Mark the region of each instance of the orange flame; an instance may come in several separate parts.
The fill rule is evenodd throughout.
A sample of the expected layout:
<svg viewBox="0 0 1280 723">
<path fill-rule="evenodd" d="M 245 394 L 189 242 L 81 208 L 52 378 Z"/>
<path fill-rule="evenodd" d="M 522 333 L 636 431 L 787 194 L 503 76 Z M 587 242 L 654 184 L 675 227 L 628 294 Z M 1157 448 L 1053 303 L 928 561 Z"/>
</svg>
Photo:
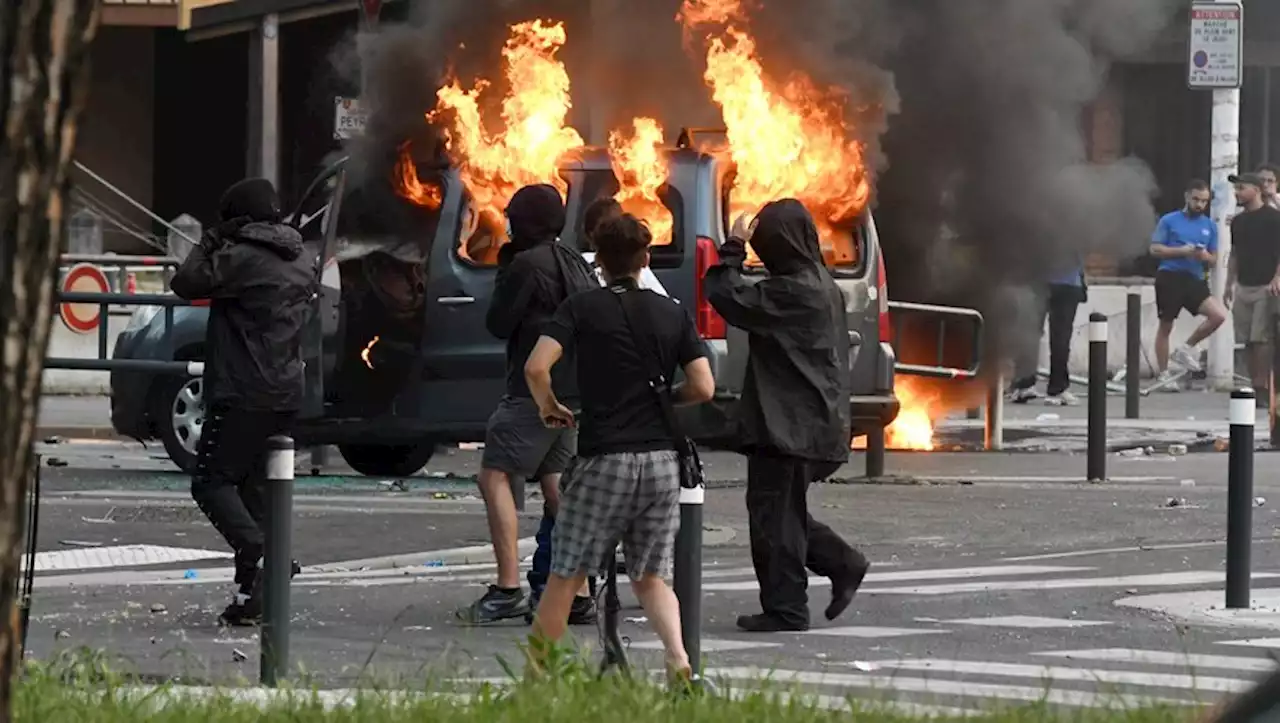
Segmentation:
<svg viewBox="0 0 1280 723">
<path fill-rule="evenodd" d="M 901 406 L 900 411 L 894 422 L 885 428 L 885 445 L 886 449 L 932 451 L 936 448 L 933 437 L 935 420 L 947 414 L 941 395 L 922 380 L 909 377 L 899 377 L 896 381 L 894 390 Z M 853 439 L 852 449 L 865 450 L 867 443 L 865 435 Z"/>
<path fill-rule="evenodd" d="M 667 179 L 668 169 L 660 150 L 664 142 L 664 129 L 655 119 L 641 117 L 633 119 L 633 133 L 630 139 L 625 138 L 621 131 L 612 131 L 608 137 L 611 162 L 620 185 L 620 191 L 614 196 L 625 212 L 630 213 L 645 221 L 651 231 L 654 245 L 671 244 L 673 220 L 670 210 L 663 204 L 658 192 Z"/>
<path fill-rule="evenodd" d="M 418 177 L 415 164 L 412 158 L 409 143 L 405 143 L 401 146 L 398 159 L 393 171 L 393 184 L 396 194 L 417 205 L 433 210 L 438 210 L 442 202 L 442 192 L 440 187 L 433 183 L 422 183 Z"/>
<path fill-rule="evenodd" d="M 375 335 L 361 351 L 360 353 L 360 357 L 365 364 L 371 371 L 375 368 L 371 360 L 371 355 L 374 347 L 380 340 L 380 336 Z"/>
<path fill-rule="evenodd" d="M 480 95 L 490 84 L 479 79 L 471 90 L 464 90 L 456 79 L 438 91 L 436 109 L 428 115 L 428 121 L 444 126 L 449 153 L 478 209 L 490 228 L 503 229 L 502 216 L 508 201 L 522 185 L 550 182 L 564 194 L 566 185 L 557 172 L 557 162 L 562 153 L 585 145 L 579 133 L 565 124 L 571 104 L 569 75 L 556 55 L 567 39 L 563 23 L 536 20 L 513 25 L 503 50 L 504 74 L 510 88 L 501 105 L 502 131 L 493 134 L 487 130 L 480 111 Z"/>
<path fill-rule="evenodd" d="M 705 80 L 721 109 L 737 174 L 730 204 L 732 215 L 757 212 L 766 202 L 793 196 L 805 204 L 816 218 L 828 262 L 844 262 L 850 250 L 835 247 L 833 227 L 846 226 L 864 210 L 871 196 L 871 179 L 865 164 L 863 144 L 848 138 L 843 109 L 847 94 L 837 88 L 818 88 L 808 76 L 796 75 L 780 86 L 767 77 L 757 55 L 755 41 L 744 29 L 746 24 L 740 0 L 685 0 L 678 18 L 690 38 L 695 30 L 706 30 L 707 46 Z"/>
</svg>

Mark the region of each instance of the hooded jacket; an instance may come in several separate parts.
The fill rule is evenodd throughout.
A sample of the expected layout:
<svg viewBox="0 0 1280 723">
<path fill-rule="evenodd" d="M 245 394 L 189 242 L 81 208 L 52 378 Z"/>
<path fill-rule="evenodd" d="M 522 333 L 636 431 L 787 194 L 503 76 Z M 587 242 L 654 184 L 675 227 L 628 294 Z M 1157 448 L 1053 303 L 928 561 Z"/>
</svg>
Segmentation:
<svg viewBox="0 0 1280 723">
<path fill-rule="evenodd" d="M 844 296 L 825 267 L 813 218 L 799 201 L 787 199 L 767 204 L 759 214 L 751 243 L 770 275 L 753 285 L 743 278 L 742 267 L 746 254 L 742 240 L 732 238 L 721 248 L 721 263 L 708 270 L 704 284 L 711 304 L 727 323 L 748 332 L 750 347 L 748 363 L 738 415 L 741 449 L 744 453 L 794 457 L 821 462 L 847 462 L 850 446 L 850 399 L 851 389 L 849 343 Z"/>
<path fill-rule="evenodd" d="M 506 340 L 506 394 L 515 397 L 531 397 L 524 373 L 524 367 L 546 324 L 563 301 L 576 291 L 599 286 L 593 271 L 579 253 L 558 241 L 566 219 L 564 206 L 558 190 L 548 185 L 532 185 L 520 189 L 512 198 L 506 211 L 510 226 L 510 241 L 501 248 L 494 292 L 486 318 L 486 327 L 495 337 Z M 578 399 L 576 368 L 570 352 L 552 371 L 553 390 L 561 401 Z"/>
<path fill-rule="evenodd" d="M 170 282 L 173 292 L 186 300 L 211 299 L 206 341 L 205 398 L 208 403 L 259 411 L 297 412 L 303 404 L 302 330 L 309 316 L 317 279 L 318 257 L 307 251 L 299 231 L 279 221 L 278 203 L 270 186 L 251 188 L 244 199 L 235 196 L 247 182 L 240 182 L 224 195 L 222 211 L 225 220 L 209 231 L 184 262 Z"/>
</svg>

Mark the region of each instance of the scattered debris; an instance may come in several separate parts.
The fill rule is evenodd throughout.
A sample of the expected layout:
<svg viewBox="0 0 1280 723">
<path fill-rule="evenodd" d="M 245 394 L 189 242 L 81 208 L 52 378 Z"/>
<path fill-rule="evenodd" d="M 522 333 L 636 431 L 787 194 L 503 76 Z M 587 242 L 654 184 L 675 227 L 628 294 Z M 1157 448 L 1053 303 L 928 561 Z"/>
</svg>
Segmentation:
<svg viewBox="0 0 1280 723">
<path fill-rule="evenodd" d="M 117 508 L 113 506 L 108 511 L 102 518 L 90 518 L 82 516 L 81 518 L 82 522 L 94 524 L 109 524 L 114 523 L 113 515 Z"/>
<path fill-rule="evenodd" d="M 52 467 L 59 468 L 68 466 L 68 462 L 60 458 L 54 457 L 49 457 L 46 461 L 47 466 Z"/>
<path fill-rule="evenodd" d="M 183 578 L 188 580 L 192 580 L 198 578 L 198 572 L 193 569 L 189 569 L 184 572 Z"/>
<path fill-rule="evenodd" d="M 1194 479 L 1184 479 L 1180 481 L 1180 486 L 1184 488 L 1193 488 L 1197 485 Z"/>
<path fill-rule="evenodd" d="M 153 603 L 150 607 L 150 612 L 154 614 L 161 614 L 167 612 L 167 608 L 164 604 L 158 603 Z"/>
<path fill-rule="evenodd" d="M 1125 590 L 1126 594 L 1135 595 L 1139 593 L 1139 590 L 1136 588 L 1128 588 Z"/>
<path fill-rule="evenodd" d="M 1229 451 L 1229 440 L 1222 438 L 1215 438 L 1213 445 L 1216 452 L 1225 452 Z"/>
<path fill-rule="evenodd" d="M 442 568 L 446 566 L 443 560 L 432 560 L 424 563 L 423 564 L 424 567 L 433 568 Z"/>
<path fill-rule="evenodd" d="M 246 653 L 235 647 L 232 652 L 232 657 L 233 661 L 239 663 L 247 661 L 248 657 Z"/>
<path fill-rule="evenodd" d="M 426 477 L 433 479 L 447 479 L 451 476 L 446 472 L 440 472 L 427 472 Z"/>
<path fill-rule="evenodd" d="M 876 666 L 868 662 L 862 661 L 854 661 L 849 665 L 862 672 L 871 672 L 876 670 Z"/>
<path fill-rule="evenodd" d="M 1036 420 L 1037 422 L 1058 421 L 1060 420 L 1060 415 L 1053 413 L 1044 413 L 1037 415 Z"/>
<path fill-rule="evenodd" d="M 1167 451 L 1170 456 L 1182 456 L 1188 453 L 1187 445 L 1183 444 L 1170 444 Z"/>
<path fill-rule="evenodd" d="M 458 444 L 458 450 L 484 450 L 484 443 L 465 442 Z"/>
<path fill-rule="evenodd" d="M 644 616 L 638 617 L 628 617 L 623 620 L 627 623 L 640 624 L 644 624 L 648 622 L 648 618 Z"/>
<path fill-rule="evenodd" d="M 80 547 L 84 548 L 101 547 L 103 543 L 99 542 L 72 540 L 60 540 L 59 544 L 70 547 Z"/>
<path fill-rule="evenodd" d="M 66 630 L 61 629 L 55 632 L 55 639 L 61 640 L 70 638 L 71 636 L 70 632 Z"/>
<path fill-rule="evenodd" d="M 1266 503 L 1266 498 L 1258 496 L 1254 498 L 1253 503 L 1254 507 L 1263 507 Z"/>
<path fill-rule="evenodd" d="M 440 492 L 435 492 L 432 496 L 433 499 L 438 500 L 445 500 L 452 499 L 452 495 L 446 492 L 438 491 Z"/>
<path fill-rule="evenodd" d="M 1118 453 L 1119 456 L 1133 458 L 1145 456 L 1146 452 L 1144 448 L 1139 447 L 1122 450 Z"/>
<path fill-rule="evenodd" d="M 378 484 L 389 489 L 401 492 L 409 492 L 408 481 L 400 478 L 399 480 L 392 480 L 380 481 Z"/>
<path fill-rule="evenodd" d="M 44 443 L 53 445 L 60 444 L 64 441 L 60 436 L 54 435 L 55 436 L 50 436 L 44 439 Z"/>
<path fill-rule="evenodd" d="M 1186 507 L 1188 501 L 1184 498 L 1170 498 L 1165 502 L 1165 507 L 1170 508 Z"/>
</svg>

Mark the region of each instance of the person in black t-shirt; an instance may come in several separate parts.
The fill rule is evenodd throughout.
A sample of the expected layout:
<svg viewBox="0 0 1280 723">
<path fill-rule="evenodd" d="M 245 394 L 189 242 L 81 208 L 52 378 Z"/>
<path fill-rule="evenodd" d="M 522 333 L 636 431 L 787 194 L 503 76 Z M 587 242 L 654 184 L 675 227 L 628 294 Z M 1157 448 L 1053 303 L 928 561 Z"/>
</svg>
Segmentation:
<svg viewBox="0 0 1280 723">
<path fill-rule="evenodd" d="M 647 264 L 651 235 L 644 223 L 628 213 L 604 222 L 594 237 L 599 262 L 609 287 L 580 293 L 566 299 L 546 326 L 525 367 L 528 385 L 545 424 L 556 429 L 578 426 L 574 413 L 557 399 L 552 386 L 552 368 L 568 349 L 576 354 L 581 410 L 578 458 L 563 478 L 559 515 L 553 534 L 551 575 L 536 614 L 530 648 L 535 666 L 546 652 L 546 641 L 556 641 L 563 635 L 574 594 L 589 575 L 599 572 L 609 551 L 621 540 L 632 586 L 664 645 L 669 673 L 676 679 L 689 679 L 692 671 L 682 643 L 678 601 L 666 580 L 672 569 L 675 536 L 679 526 L 680 473 L 675 441 L 665 422 L 649 373 L 653 365 L 669 380 L 680 367 L 687 381 L 671 392 L 674 404 L 695 404 L 711 399 L 715 383 L 691 315 L 675 301 L 639 287 L 639 275 Z M 646 320 L 650 333 L 637 336 L 627 318 Z"/>
<path fill-rule="evenodd" d="M 1272 340 L 1276 308 L 1275 296 L 1280 295 L 1280 211 L 1264 202 L 1262 178 L 1255 173 L 1229 177 L 1235 185 L 1236 200 L 1245 210 L 1231 220 L 1232 243 L 1224 301 L 1231 306 L 1237 341 L 1246 344 L 1247 363 L 1254 388 L 1260 392 L 1268 387 L 1268 370 L 1267 346 Z M 1258 398 L 1261 403 L 1267 396 L 1259 393 Z"/>
</svg>

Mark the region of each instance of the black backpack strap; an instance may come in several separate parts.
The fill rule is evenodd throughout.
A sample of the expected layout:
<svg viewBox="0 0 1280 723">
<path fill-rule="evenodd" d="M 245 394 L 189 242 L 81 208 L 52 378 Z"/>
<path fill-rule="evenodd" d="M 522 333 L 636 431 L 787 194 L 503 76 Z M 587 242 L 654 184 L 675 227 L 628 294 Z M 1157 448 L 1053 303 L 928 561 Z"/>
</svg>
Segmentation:
<svg viewBox="0 0 1280 723">
<path fill-rule="evenodd" d="M 677 444 L 677 451 L 684 455 L 688 442 L 679 425 L 671 396 L 671 385 L 660 367 L 656 337 L 652 324 L 652 319 L 648 309 L 636 310 L 636 303 L 640 301 L 638 294 L 624 287 L 615 285 L 610 288 L 618 300 L 637 352 L 645 364 L 650 386 L 659 405 L 667 432 Z"/>
</svg>

